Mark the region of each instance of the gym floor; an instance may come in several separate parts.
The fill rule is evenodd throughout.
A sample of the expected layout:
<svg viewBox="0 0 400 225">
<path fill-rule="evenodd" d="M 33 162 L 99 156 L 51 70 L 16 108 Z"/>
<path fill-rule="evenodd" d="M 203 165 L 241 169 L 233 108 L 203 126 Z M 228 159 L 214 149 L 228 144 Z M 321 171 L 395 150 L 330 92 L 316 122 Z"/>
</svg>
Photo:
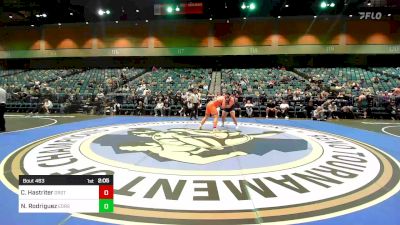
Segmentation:
<svg viewBox="0 0 400 225">
<path fill-rule="evenodd" d="M 199 121 L 192 121 L 188 118 L 178 117 L 93 116 L 79 114 L 27 116 L 23 114 L 6 114 L 7 132 L 0 134 L 0 196 L 3 202 L 0 206 L 1 224 L 14 225 L 27 224 L 31 225 L 148 224 L 307 224 L 311 225 L 332 224 L 366 225 L 371 224 L 399 225 L 400 221 L 398 210 L 400 202 L 400 122 L 392 120 L 341 120 L 319 121 L 292 119 L 239 118 L 239 130 L 235 130 L 230 120 L 216 132 L 211 131 L 211 120 L 206 123 L 203 130 L 198 130 Z M 114 213 L 18 213 L 18 176 L 24 174 L 56 174 L 114 174 Z M 73 163 L 68 163 L 67 159 L 74 159 Z"/>
<path fill-rule="evenodd" d="M 35 128 L 45 126 L 57 125 L 74 122 L 95 119 L 109 117 L 111 116 L 102 116 L 79 114 L 69 114 L 63 115 L 59 114 L 55 114 L 32 116 L 27 116 L 24 114 L 13 113 L 15 114 L 7 114 L 6 117 L 7 131 L 15 131 Z M 400 137 L 400 121 L 395 120 L 369 119 L 333 119 L 326 122 L 331 123 L 338 124 L 354 128 L 382 133 L 396 137 Z M 265 120 L 267 119 L 261 118 L 255 120 Z M 269 119 L 266 121 L 273 120 L 275 119 Z M 296 119 L 289 119 L 292 120 L 298 120 Z M 179 116 L 174 118 L 180 118 Z"/>
</svg>

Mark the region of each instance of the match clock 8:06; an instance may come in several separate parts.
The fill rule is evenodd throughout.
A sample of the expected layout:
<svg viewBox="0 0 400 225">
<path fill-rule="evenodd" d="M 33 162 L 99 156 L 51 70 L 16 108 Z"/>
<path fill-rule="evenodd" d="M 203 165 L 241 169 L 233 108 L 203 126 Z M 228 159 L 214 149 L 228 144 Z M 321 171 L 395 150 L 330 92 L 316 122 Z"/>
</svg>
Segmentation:
<svg viewBox="0 0 400 225">
<path fill-rule="evenodd" d="M 110 179 L 108 178 L 98 178 L 97 182 L 100 184 L 109 184 L 110 183 Z"/>
</svg>

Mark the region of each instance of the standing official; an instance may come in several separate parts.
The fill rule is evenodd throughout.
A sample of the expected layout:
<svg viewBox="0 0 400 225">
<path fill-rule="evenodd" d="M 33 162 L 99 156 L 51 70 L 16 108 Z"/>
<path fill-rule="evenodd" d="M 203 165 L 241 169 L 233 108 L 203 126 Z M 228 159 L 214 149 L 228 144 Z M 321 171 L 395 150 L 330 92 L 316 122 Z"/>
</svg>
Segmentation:
<svg viewBox="0 0 400 225">
<path fill-rule="evenodd" d="M 193 96 L 192 94 L 193 104 L 193 111 L 195 119 L 197 120 L 198 116 L 198 110 L 200 103 L 201 99 L 201 95 L 198 90 L 199 89 L 194 89 Z"/>
<path fill-rule="evenodd" d="M 0 86 L 0 132 L 4 132 L 6 131 L 5 127 L 5 123 L 4 114 L 6 110 L 6 91 L 2 88 Z"/>
</svg>

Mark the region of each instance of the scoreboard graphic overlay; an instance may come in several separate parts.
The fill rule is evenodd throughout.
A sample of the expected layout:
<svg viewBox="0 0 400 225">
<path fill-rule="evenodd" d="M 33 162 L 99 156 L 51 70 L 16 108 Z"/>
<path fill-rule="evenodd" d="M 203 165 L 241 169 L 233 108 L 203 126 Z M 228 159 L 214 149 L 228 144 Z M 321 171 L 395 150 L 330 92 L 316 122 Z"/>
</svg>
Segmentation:
<svg viewBox="0 0 400 225">
<path fill-rule="evenodd" d="M 77 213 L 81 212 L 90 213 L 102 213 L 113 212 L 113 177 L 109 175 L 92 175 L 90 176 L 80 175 L 19 175 L 19 212 L 32 213 L 64 212 L 71 213 Z"/>
<path fill-rule="evenodd" d="M 381 134 L 315 121 L 300 121 L 242 119 L 239 130 L 235 130 L 233 124 L 227 123 L 226 127 L 217 132 L 211 132 L 212 124 L 206 124 L 204 130 L 197 130 L 198 122 L 184 121 L 173 118 L 149 118 L 117 117 L 62 125 L 0 136 L 0 141 L 4 143 L 1 167 L 1 195 L 9 204 L 0 213 L 2 218 L 8 218 L 8 224 L 47 224 L 100 224 L 104 223 L 123 224 L 153 223 L 158 224 L 288 224 L 400 224 L 400 217 L 398 213 L 400 181 L 399 154 L 400 139 Z M 53 196 L 45 202 L 34 202 L 39 208 L 28 208 L 29 201 L 36 201 L 35 192 L 40 191 L 63 191 L 71 194 Z M 43 214 L 43 204 L 50 204 L 51 200 L 63 205 L 74 206 L 67 210 L 47 208 L 48 214 Z M 17 143 L 9 140 L 22 136 Z M 77 186 L 82 187 L 81 192 L 73 191 Z"/>
</svg>

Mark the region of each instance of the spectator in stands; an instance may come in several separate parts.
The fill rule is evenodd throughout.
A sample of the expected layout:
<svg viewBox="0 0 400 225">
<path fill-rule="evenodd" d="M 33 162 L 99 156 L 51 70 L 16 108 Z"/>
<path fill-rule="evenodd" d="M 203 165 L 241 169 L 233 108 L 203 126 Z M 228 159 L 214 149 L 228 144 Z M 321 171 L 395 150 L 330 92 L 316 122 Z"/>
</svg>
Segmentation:
<svg viewBox="0 0 400 225">
<path fill-rule="evenodd" d="M 105 98 L 105 96 L 102 90 L 100 90 L 99 93 L 98 92 L 96 96 L 98 99 L 102 99 L 101 100 Z"/>
<path fill-rule="evenodd" d="M 338 113 L 338 109 L 336 103 L 337 102 L 331 102 L 328 106 L 328 119 L 332 118 L 334 119 L 338 118 L 337 113 Z"/>
<path fill-rule="evenodd" d="M 353 110 L 353 106 L 349 105 L 349 106 L 346 105 L 342 107 L 341 110 L 343 114 L 343 115 L 344 118 L 349 119 L 347 118 L 353 119 L 355 118 Z"/>
<path fill-rule="evenodd" d="M 125 84 L 129 82 L 128 78 L 122 71 L 120 75 L 120 79 L 122 82 L 122 84 Z"/>
<path fill-rule="evenodd" d="M 362 93 L 358 96 L 357 101 L 359 110 L 363 113 L 363 118 L 365 119 L 367 117 L 367 113 L 368 103 L 367 96 Z"/>
<path fill-rule="evenodd" d="M 378 84 L 380 81 L 379 77 L 375 76 L 373 77 L 371 78 L 373 79 L 371 79 L 373 83 Z"/>
<path fill-rule="evenodd" d="M 385 92 L 380 93 L 382 102 L 380 103 L 384 106 L 383 107 L 387 106 L 390 102 L 390 96 L 388 92 L 389 91 L 385 91 Z"/>
<path fill-rule="evenodd" d="M 181 112 L 181 116 L 183 115 L 185 117 L 189 114 L 190 116 L 190 110 L 188 108 L 188 100 L 191 95 L 191 89 L 188 89 L 190 90 L 181 95 L 181 102 L 182 108 L 180 114 Z"/>
<path fill-rule="evenodd" d="M 50 111 L 53 107 L 53 103 L 48 99 L 44 99 L 43 105 L 42 107 L 43 109 L 46 114 L 50 114 Z"/>
<path fill-rule="evenodd" d="M 6 131 L 5 122 L 4 113 L 5 115 L 6 107 L 6 100 L 7 94 L 6 90 L 1 87 L 0 88 L 0 133 Z"/>
<path fill-rule="evenodd" d="M 190 119 L 191 121 L 194 116 L 195 118 L 194 113 L 194 97 L 192 92 L 190 90 L 186 95 L 186 106 L 187 112 L 190 116 Z"/>
<path fill-rule="evenodd" d="M 164 110 L 163 112 L 164 108 L 164 104 L 162 100 L 159 100 L 156 105 L 154 109 L 154 111 L 155 115 L 153 116 L 158 116 L 158 112 L 160 112 L 161 116 L 164 116 Z"/>
<path fill-rule="evenodd" d="M 61 114 L 68 113 L 69 113 L 71 105 L 70 101 L 67 99 L 66 98 L 65 102 L 61 103 L 60 106 L 60 112 Z"/>
<path fill-rule="evenodd" d="M 275 100 L 278 101 L 282 101 L 282 93 L 280 92 L 276 92 L 275 95 Z"/>
<path fill-rule="evenodd" d="M 167 97 L 164 101 L 163 110 L 164 111 L 164 115 L 169 116 L 171 115 L 171 109 L 168 98 Z"/>
<path fill-rule="evenodd" d="M 314 109 L 314 103 L 312 99 L 310 99 L 307 103 L 305 110 L 306 110 L 306 117 L 308 118 L 312 118 L 312 112 Z"/>
<path fill-rule="evenodd" d="M 247 115 L 249 118 L 252 117 L 253 111 L 253 107 L 254 107 L 253 103 L 249 100 L 248 99 L 245 105 Z"/>
<path fill-rule="evenodd" d="M 287 75 L 283 75 L 281 78 L 280 82 L 283 83 L 288 83 L 290 80 L 288 76 Z"/>
<path fill-rule="evenodd" d="M 203 90 L 209 91 L 208 90 L 208 84 L 206 82 L 203 86 Z"/>
<path fill-rule="evenodd" d="M 146 89 L 146 85 L 143 80 L 136 90 L 136 92 L 143 95 L 143 91 Z"/>
<path fill-rule="evenodd" d="M 336 98 L 341 99 L 342 99 L 346 96 L 344 96 L 344 93 L 345 92 L 341 91 L 337 94 Z"/>
<path fill-rule="evenodd" d="M 114 100 L 113 99 L 111 103 L 112 113 L 114 115 L 120 115 L 121 111 L 120 112 L 121 106 L 122 105 Z"/>
<path fill-rule="evenodd" d="M 239 102 L 239 95 L 237 92 L 234 97 L 235 97 L 235 106 L 234 104 L 235 115 L 239 115 L 239 117 L 242 117 L 242 113 L 241 106 L 242 103 Z"/>
<path fill-rule="evenodd" d="M 246 83 L 243 77 L 242 79 L 241 77 L 240 84 L 242 87 L 246 86 Z"/>
<path fill-rule="evenodd" d="M 150 96 L 151 94 L 151 90 L 149 88 L 145 88 L 143 91 L 143 96 Z"/>
<path fill-rule="evenodd" d="M 395 120 L 397 116 L 399 116 L 396 111 L 397 109 L 396 110 L 396 105 L 394 101 L 390 102 L 385 108 L 385 111 L 389 114 L 392 120 Z"/>
<path fill-rule="evenodd" d="M 169 76 L 166 81 L 167 84 L 172 84 L 173 82 L 173 80 L 171 76 Z"/>
<path fill-rule="evenodd" d="M 266 100 L 266 96 L 265 91 L 261 91 L 261 92 L 258 97 L 259 97 L 260 104 L 264 105 L 262 104 L 264 104 Z"/>
<path fill-rule="evenodd" d="M 293 101 L 297 101 L 301 100 L 301 97 L 299 93 L 295 92 L 293 95 Z"/>
<path fill-rule="evenodd" d="M 400 84 L 398 87 L 394 88 L 393 93 L 392 91 L 392 96 L 396 97 L 395 98 L 395 101 L 396 107 L 400 107 Z"/>
<path fill-rule="evenodd" d="M 293 96 L 292 90 L 288 88 L 289 89 L 285 90 L 284 95 L 285 93 L 285 98 L 287 99 L 291 99 Z"/>
<path fill-rule="evenodd" d="M 129 86 L 125 84 L 122 88 L 121 91 L 125 93 L 129 93 L 130 91 L 130 90 Z"/>
<path fill-rule="evenodd" d="M 324 90 L 321 92 L 322 99 L 326 100 L 329 96 L 330 94 L 330 93 Z"/>
<path fill-rule="evenodd" d="M 170 89 L 168 89 L 167 94 L 167 95 L 170 99 L 173 98 L 174 94 L 172 90 Z"/>
<path fill-rule="evenodd" d="M 360 87 L 363 88 L 367 88 L 367 84 L 364 78 L 361 78 L 360 81 Z"/>
<path fill-rule="evenodd" d="M 322 121 L 326 120 L 325 117 L 325 111 L 322 106 L 318 106 L 316 110 L 314 110 L 313 115 L 313 119 L 316 120 L 322 120 Z"/>
<path fill-rule="evenodd" d="M 258 89 L 259 85 L 259 83 L 257 79 L 255 80 L 253 80 L 254 85 L 253 86 L 252 88 L 254 89 Z"/>
<path fill-rule="evenodd" d="M 90 114 L 103 114 L 103 103 L 102 99 L 100 99 L 96 97 L 95 96 L 94 100 L 89 103 L 90 104 L 88 108 L 89 110 L 90 108 Z"/>
<path fill-rule="evenodd" d="M 193 109 L 194 117 L 197 121 L 198 115 L 198 109 L 200 105 L 201 99 L 201 95 L 198 90 L 199 89 L 194 89 L 193 92 L 192 96 L 193 100 Z"/>
<path fill-rule="evenodd" d="M 353 89 L 357 91 L 360 90 L 360 85 L 358 83 L 354 82 L 353 82 L 351 86 L 352 88 Z"/>
<path fill-rule="evenodd" d="M 275 80 L 270 80 L 268 83 L 268 88 L 271 89 L 275 86 L 276 82 Z"/>
<path fill-rule="evenodd" d="M 279 117 L 277 115 L 279 111 L 276 105 L 276 103 L 273 99 L 269 99 L 266 105 L 266 116 L 267 120 L 269 118 L 269 114 L 270 112 L 274 113 L 274 117 L 277 118 Z"/>
<path fill-rule="evenodd" d="M 252 94 L 253 92 L 253 90 L 251 86 L 247 86 L 247 89 L 248 93 Z"/>
<path fill-rule="evenodd" d="M 34 82 L 34 89 L 40 89 L 41 82 L 37 80 Z"/>
<path fill-rule="evenodd" d="M 138 106 L 137 104 L 136 109 L 138 113 L 138 115 L 144 115 L 145 113 L 145 106 L 143 102 L 141 101 L 139 101 Z"/>
<path fill-rule="evenodd" d="M 149 105 L 150 99 L 151 97 L 149 93 L 148 93 L 144 96 L 143 101 L 144 105 L 147 106 Z"/>
<path fill-rule="evenodd" d="M 289 109 L 289 105 L 287 101 L 285 100 L 283 100 L 279 107 L 281 112 L 285 119 L 289 119 L 288 113 Z"/>
</svg>

